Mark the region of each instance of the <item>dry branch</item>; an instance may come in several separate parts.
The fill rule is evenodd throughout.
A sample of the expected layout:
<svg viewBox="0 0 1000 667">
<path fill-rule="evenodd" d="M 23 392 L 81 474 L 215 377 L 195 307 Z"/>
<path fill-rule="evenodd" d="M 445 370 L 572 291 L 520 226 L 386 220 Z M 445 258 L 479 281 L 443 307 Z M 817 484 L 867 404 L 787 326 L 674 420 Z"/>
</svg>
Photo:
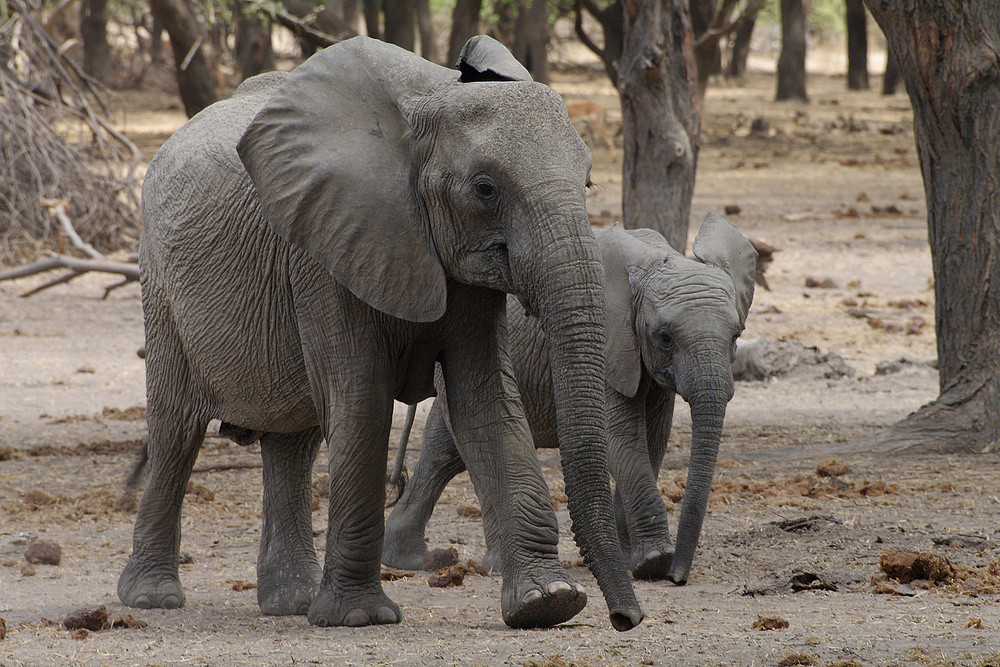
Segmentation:
<svg viewBox="0 0 1000 667">
<path fill-rule="evenodd" d="M 85 74 L 45 30 L 33 13 L 38 9 L 27 0 L 6 0 L 11 15 L 0 27 L 0 263 L 36 258 L 46 245 L 54 248 L 61 235 L 61 225 L 54 225 L 49 209 L 53 199 L 64 198 L 68 203 L 63 213 L 75 219 L 79 240 L 99 253 L 135 245 L 138 236 L 137 193 L 134 171 L 142 156 L 133 143 L 114 127 L 108 90 Z"/>
</svg>

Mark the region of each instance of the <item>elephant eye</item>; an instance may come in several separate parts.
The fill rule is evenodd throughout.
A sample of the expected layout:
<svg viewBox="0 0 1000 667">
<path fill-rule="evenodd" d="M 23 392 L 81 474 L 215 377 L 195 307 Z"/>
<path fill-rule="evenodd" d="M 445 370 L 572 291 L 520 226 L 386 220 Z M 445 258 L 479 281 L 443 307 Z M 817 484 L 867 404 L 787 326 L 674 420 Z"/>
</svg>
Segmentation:
<svg viewBox="0 0 1000 667">
<path fill-rule="evenodd" d="M 497 187 L 493 180 L 488 175 L 481 175 L 473 181 L 473 188 L 477 196 L 485 202 L 490 203 L 497 198 Z"/>
<path fill-rule="evenodd" d="M 661 329 L 658 333 L 659 342 L 662 347 L 668 349 L 672 347 L 673 341 L 672 337 L 669 331 L 665 329 Z"/>
</svg>

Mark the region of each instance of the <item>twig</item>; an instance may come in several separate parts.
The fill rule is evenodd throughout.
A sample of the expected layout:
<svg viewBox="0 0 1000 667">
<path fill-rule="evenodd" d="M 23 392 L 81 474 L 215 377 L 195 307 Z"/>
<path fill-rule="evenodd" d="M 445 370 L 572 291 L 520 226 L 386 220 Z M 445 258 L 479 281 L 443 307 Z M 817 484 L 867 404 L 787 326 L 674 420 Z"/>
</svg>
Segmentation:
<svg viewBox="0 0 1000 667">
<path fill-rule="evenodd" d="M 66 213 L 67 204 L 65 200 L 59 201 L 50 201 L 43 202 L 43 204 L 48 204 L 51 212 L 57 219 L 60 223 L 66 236 L 70 239 L 74 246 L 89 257 L 96 260 L 105 260 L 104 255 L 99 252 L 89 244 L 83 241 L 74 228 L 72 222 Z"/>
<path fill-rule="evenodd" d="M 188 51 L 180 65 L 179 69 L 185 72 L 191 61 L 203 42 L 205 37 L 205 33 L 201 33 L 198 38 Z"/>
</svg>

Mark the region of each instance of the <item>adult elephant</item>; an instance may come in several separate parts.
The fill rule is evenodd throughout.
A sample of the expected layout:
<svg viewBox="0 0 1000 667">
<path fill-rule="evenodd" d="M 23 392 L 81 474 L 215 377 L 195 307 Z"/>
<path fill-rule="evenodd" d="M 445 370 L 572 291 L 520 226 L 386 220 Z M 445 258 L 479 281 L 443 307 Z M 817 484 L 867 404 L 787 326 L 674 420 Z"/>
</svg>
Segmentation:
<svg viewBox="0 0 1000 667">
<path fill-rule="evenodd" d="M 706 510 L 726 407 L 734 392 L 732 365 L 736 341 L 743 328 L 754 290 L 756 252 L 748 240 L 721 217 L 708 214 L 693 245 L 694 260 L 673 249 L 659 233 L 646 229 L 626 231 L 619 226 L 596 232 L 605 268 L 608 348 L 607 391 L 610 470 L 616 481 L 615 503 L 622 548 L 634 577 L 644 579 L 668 579 L 681 585 L 687 581 Z M 388 520 L 382 562 L 402 568 L 417 568 L 425 555 L 424 528 L 447 481 L 466 469 L 447 417 L 451 394 L 443 390 L 428 415 L 420 458 Z M 511 355 L 536 448 L 562 447 L 562 460 L 569 456 L 557 426 L 555 390 L 550 374 L 551 344 L 538 320 L 527 316 L 513 300 L 508 305 Z M 670 434 L 675 394 L 682 396 L 691 406 L 692 432 L 689 473 L 679 521 L 676 547 L 671 543 L 665 507 L 655 483 Z M 501 523 L 490 510 L 495 500 L 481 496 L 488 547 L 485 565 L 503 570 L 503 562 L 497 558 Z"/>
<path fill-rule="evenodd" d="M 360 37 L 329 47 L 289 74 L 273 73 L 250 79 L 227 101 L 211 106 L 182 127 L 157 153 L 144 180 L 140 267 L 146 338 L 149 473 L 134 529 L 133 551 L 117 585 L 120 599 L 129 606 L 172 608 L 185 603 L 178 573 L 181 501 L 209 419 L 221 419 L 222 432 L 245 444 L 259 439 L 263 458 L 263 525 L 258 562 L 258 603 L 265 614 L 307 614 L 311 624 L 352 626 L 400 622 L 401 612 L 380 587 L 385 462 L 393 399 L 413 402 L 432 395 L 435 360 L 442 366 L 458 446 L 482 495 L 499 500 L 491 509 L 502 521 L 502 614 L 509 626 L 548 626 L 570 619 L 586 604 L 586 592 L 566 576 L 556 557 L 558 530 L 511 370 L 506 341 L 505 293 L 514 293 L 540 317 L 550 340 L 561 439 L 568 443 L 565 477 L 576 534 L 608 604 L 614 628 L 628 630 L 643 619 L 617 547 L 605 455 L 603 275 L 583 202 L 591 161 L 555 91 L 535 83 L 500 44 L 481 36 L 467 44 L 458 71 L 439 67 L 393 45 Z M 321 570 L 312 545 L 310 471 L 322 438 L 329 442 L 330 499 L 325 564 Z"/>
</svg>

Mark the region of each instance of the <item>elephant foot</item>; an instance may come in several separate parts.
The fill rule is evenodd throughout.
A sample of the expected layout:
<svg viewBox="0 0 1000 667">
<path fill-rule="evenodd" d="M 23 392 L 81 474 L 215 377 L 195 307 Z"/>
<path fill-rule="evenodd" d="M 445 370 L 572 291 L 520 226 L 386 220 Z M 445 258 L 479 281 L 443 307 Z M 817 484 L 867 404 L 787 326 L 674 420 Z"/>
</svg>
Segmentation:
<svg viewBox="0 0 1000 667">
<path fill-rule="evenodd" d="M 123 604 L 130 607 L 148 609 L 156 608 L 175 609 L 183 606 L 186 600 L 176 569 L 168 566 L 146 566 L 138 563 L 131 557 L 118 580 L 118 595 Z"/>
<path fill-rule="evenodd" d="M 329 590 L 320 590 L 309 606 L 307 616 L 310 624 L 322 627 L 341 626 L 356 627 L 383 624 L 395 624 L 401 622 L 402 616 L 400 608 L 382 592 L 380 586 L 369 590 L 367 595 L 362 592 L 353 593 L 349 596 L 339 596 Z"/>
<path fill-rule="evenodd" d="M 546 581 L 527 579 L 516 584 L 511 583 L 505 578 L 502 597 L 502 613 L 504 621 L 509 627 L 522 629 L 550 627 L 569 620 L 579 613 L 587 604 L 587 594 L 581 585 L 570 580 L 564 576 Z"/>
<path fill-rule="evenodd" d="M 670 568 L 672 564 L 674 551 L 672 547 L 661 547 L 659 548 L 651 548 L 642 553 L 633 554 L 630 567 L 633 577 L 638 580 L 658 581 L 667 579 Z"/>
<path fill-rule="evenodd" d="M 381 560 L 384 565 L 403 570 L 419 570 L 428 552 L 423 533 L 394 529 L 392 525 L 392 515 L 387 521 L 383 542 L 383 547 Z"/>
<path fill-rule="evenodd" d="M 296 615 L 306 615 L 317 593 L 321 576 L 321 570 L 317 562 L 313 561 L 297 568 L 288 566 L 279 569 L 265 568 L 258 568 L 258 581 L 257 598 L 262 614 L 279 616 Z"/>
</svg>

